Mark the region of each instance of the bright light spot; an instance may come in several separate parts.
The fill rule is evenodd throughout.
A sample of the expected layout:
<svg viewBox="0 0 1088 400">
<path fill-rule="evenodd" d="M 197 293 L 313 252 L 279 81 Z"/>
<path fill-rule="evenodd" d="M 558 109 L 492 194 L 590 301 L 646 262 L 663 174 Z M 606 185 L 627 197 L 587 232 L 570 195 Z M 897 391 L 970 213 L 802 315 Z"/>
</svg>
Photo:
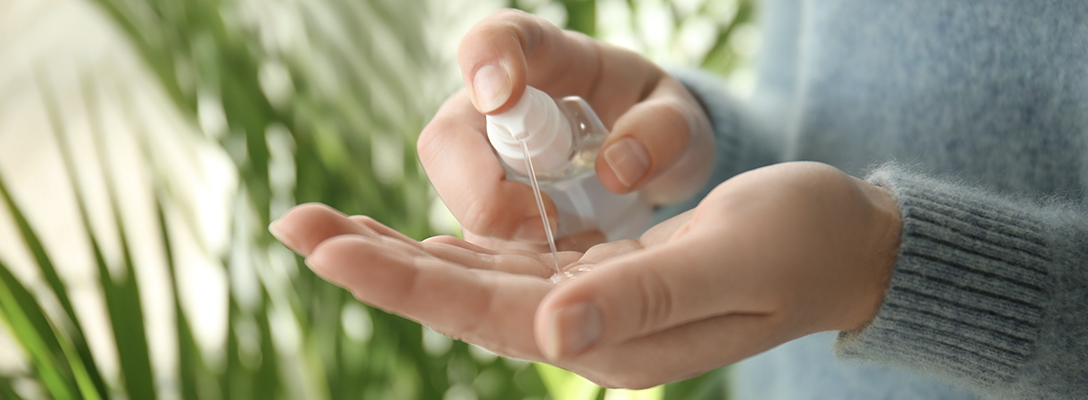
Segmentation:
<svg viewBox="0 0 1088 400">
<path fill-rule="evenodd" d="M 714 45 L 718 32 L 718 26 L 711 18 L 703 16 L 694 16 L 685 20 L 680 27 L 678 35 L 680 47 L 683 49 L 688 62 L 693 63 L 697 63 L 702 60 Z"/>
<path fill-rule="evenodd" d="M 258 75 L 260 86 L 264 94 L 271 104 L 279 108 L 288 104 L 294 94 L 294 86 L 288 69 L 283 63 L 278 60 L 267 60 L 260 65 Z"/>
<path fill-rule="evenodd" d="M 503 357 L 502 359 L 505 365 L 509 368 L 515 370 L 519 370 L 529 365 L 529 361 L 513 358 Z"/>
<path fill-rule="evenodd" d="M 665 385 L 660 385 L 652 388 L 641 390 L 609 389 L 606 393 L 604 399 L 607 400 L 652 400 L 664 398 L 665 392 L 664 394 Z"/>
<path fill-rule="evenodd" d="M 404 174 L 404 136 L 397 134 L 378 133 L 371 136 L 372 161 L 375 178 L 381 183 L 387 186 L 392 186 L 397 184 L 403 180 Z"/>
<path fill-rule="evenodd" d="M 517 2 L 519 6 L 525 9 L 534 10 L 540 8 L 549 4 L 557 3 L 551 0 L 518 0 Z"/>
<path fill-rule="evenodd" d="M 423 336 L 422 340 L 424 349 L 429 355 L 437 357 L 446 353 L 451 349 L 453 342 L 449 337 L 435 331 L 429 327 L 423 325 Z"/>
<path fill-rule="evenodd" d="M 731 49 L 740 56 L 747 59 L 753 59 L 758 53 L 762 45 L 762 36 L 758 28 L 753 24 L 744 24 L 736 27 L 729 38 L 729 45 Z"/>
<path fill-rule="evenodd" d="M 279 307 L 273 307 L 268 314 L 273 343 L 279 354 L 289 357 L 297 354 L 299 349 L 301 336 L 298 322 L 290 311 Z"/>
<path fill-rule="evenodd" d="M 284 214 L 295 202 L 293 192 L 296 182 L 295 143 L 289 129 L 281 124 L 273 124 L 266 129 L 265 138 L 269 151 L 268 172 L 272 195 L 270 202 L 270 218 L 274 219 Z"/>
<path fill-rule="evenodd" d="M 479 346 L 470 343 L 469 348 L 469 352 L 473 359 L 482 364 L 490 363 L 498 357 L 494 352 Z"/>
<path fill-rule="evenodd" d="M 681 18 L 686 18 L 696 13 L 701 6 L 706 3 L 706 0 L 670 0 L 673 6 Z"/>
<path fill-rule="evenodd" d="M 210 138 L 218 140 L 228 131 L 228 124 L 219 95 L 203 90 L 198 93 L 197 104 L 198 121 L 201 128 L 206 135 Z"/>
<path fill-rule="evenodd" d="M 235 166 L 221 148 L 211 143 L 194 143 L 196 158 L 195 170 L 199 171 L 196 177 L 183 184 L 192 185 L 185 189 L 190 196 L 189 212 L 193 212 L 199 223 L 199 238 L 209 252 L 217 255 L 229 249 L 231 238 L 232 201 L 236 198 L 239 177 Z M 170 160 L 170 167 L 181 169 L 195 166 L 182 164 L 185 160 Z M 186 222 L 177 221 L 183 227 Z"/>
<path fill-rule="evenodd" d="M 705 12 L 716 20 L 720 24 L 723 26 L 727 26 L 731 24 L 739 10 L 739 2 L 735 1 L 712 1 L 708 3 Z"/>
<path fill-rule="evenodd" d="M 449 210 L 440 198 L 435 197 L 431 202 L 428 214 L 428 221 L 432 229 L 438 234 L 457 235 L 460 233 L 460 225 L 456 218 Z"/>
<path fill-rule="evenodd" d="M 5 324 L 0 324 L 0 375 L 9 376 L 15 375 L 16 372 L 26 372 L 28 364 L 24 357 L 21 347 L 11 338 L 8 326 Z"/>
<path fill-rule="evenodd" d="M 631 10 L 625 0 L 599 0 L 596 5 L 596 19 L 598 36 L 604 41 L 639 52 L 645 47 L 635 33 L 632 24 Z"/>
<path fill-rule="evenodd" d="M 87 336 L 86 338 L 96 364 L 108 382 L 117 382 L 120 372 L 116 345 L 106 306 L 105 299 L 100 287 L 88 285 L 85 287 L 70 287 L 68 294 L 77 317 Z M 49 298 L 39 295 L 39 299 Z"/>
<path fill-rule="evenodd" d="M 45 392 L 40 384 L 36 381 L 26 378 L 15 378 L 12 382 L 12 388 L 19 397 L 30 399 L 35 399 L 46 398 Z"/>
<path fill-rule="evenodd" d="M 203 252 L 192 232 L 185 228 L 183 220 L 186 216 L 174 210 L 168 210 L 167 226 L 175 247 L 176 265 L 185 267 L 177 269 L 179 296 L 183 309 L 191 324 L 193 334 L 213 370 L 223 367 L 225 362 L 224 351 L 228 326 L 228 286 L 226 269 L 215 256 Z"/>
<path fill-rule="evenodd" d="M 508 379 L 505 375 L 501 373 L 496 369 L 487 369 L 479 374 L 472 384 L 472 386 L 481 397 L 488 398 L 497 398 L 500 394 Z"/>
<path fill-rule="evenodd" d="M 360 342 L 366 342 L 370 340 L 373 332 L 373 324 L 369 314 L 364 306 L 358 303 L 348 303 L 343 308 L 341 314 L 341 322 L 346 336 L 350 339 Z"/>
<path fill-rule="evenodd" d="M 671 8 L 658 0 L 643 0 L 636 3 L 637 28 L 646 44 L 648 54 L 651 58 L 665 56 L 668 52 L 675 27 L 673 14 Z"/>
<path fill-rule="evenodd" d="M 739 68 L 731 73 L 727 80 L 728 85 L 736 96 L 742 99 L 749 99 L 755 92 L 757 84 L 757 74 L 755 70 L 749 67 L 744 68 Z"/>
<path fill-rule="evenodd" d="M 456 384 L 447 389 L 443 397 L 443 400 L 477 400 L 478 398 L 477 394 L 470 386 L 462 384 Z"/>
<path fill-rule="evenodd" d="M 562 27 L 566 26 L 569 17 L 566 9 L 561 3 L 549 3 L 534 10 L 534 14 L 538 15 L 551 22 L 557 26 Z"/>
<path fill-rule="evenodd" d="M 235 298 L 242 310 L 246 312 L 251 312 L 259 307 L 262 299 L 257 275 L 251 262 L 253 255 L 251 247 L 246 245 L 235 245 L 231 251 L 228 266 L 228 272 L 230 279 L 231 296 Z"/>
</svg>

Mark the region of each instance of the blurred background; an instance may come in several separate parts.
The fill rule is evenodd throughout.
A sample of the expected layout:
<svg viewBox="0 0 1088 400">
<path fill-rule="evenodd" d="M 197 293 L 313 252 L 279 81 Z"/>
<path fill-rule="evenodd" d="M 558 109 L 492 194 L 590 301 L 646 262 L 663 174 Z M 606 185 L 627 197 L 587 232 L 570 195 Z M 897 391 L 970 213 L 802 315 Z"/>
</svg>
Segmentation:
<svg viewBox="0 0 1088 400">
<path fill-rule="evenodd" d="M 642 391 L 603 390 L 570 373 L 552 367 L 507 359 L 358 303 L 349 294 L 317 278 L 266 232 L 266 225 L 297 202 L 325 202 L 349 214 L 366 214 L 417 239 L 437 234 L 458 234 L 458 225 L 434 193 L 414 154 L 416 136 L 444 99 L 462 86 L 455 60 L 456 42 L 475 22 L 501 7 L 516 7 L 546 17 L 555 24 L 633 49 L 668 67 L 702 67 L 719 74 L 741 97 L 754 89 L 753 59 L 761 44 L 752 22 L 756 5 L 747 0 L 0 0 L 0 399 L 600 399 L 725 398 L 722 372 Z"/>
</svg>

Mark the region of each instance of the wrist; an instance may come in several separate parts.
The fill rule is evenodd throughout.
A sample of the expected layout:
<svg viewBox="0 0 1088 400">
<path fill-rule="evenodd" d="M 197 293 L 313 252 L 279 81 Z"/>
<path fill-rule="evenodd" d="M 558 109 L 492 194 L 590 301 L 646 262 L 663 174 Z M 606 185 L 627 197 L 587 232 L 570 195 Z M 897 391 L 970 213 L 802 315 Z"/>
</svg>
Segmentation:
<svg viewBox="0 0 1088 400">
<path fill-rule="evenodd" d="M 883 304 L 898 257 L 898 253 L 902 232 L 902 219 L 899 207 L 892 193 L 887 189 L 858 180 L 869 201 L 869 237 L 873 239 L 867 245 L 866 256 L 862 258 L 857 270 L 868 276 L 862 297 L 856 304 L 857 308 L 853 317 L 845 325 L 843 330 L 848 331 L 860 330 L 868 325 L 876 316 Z"/>
</svg>

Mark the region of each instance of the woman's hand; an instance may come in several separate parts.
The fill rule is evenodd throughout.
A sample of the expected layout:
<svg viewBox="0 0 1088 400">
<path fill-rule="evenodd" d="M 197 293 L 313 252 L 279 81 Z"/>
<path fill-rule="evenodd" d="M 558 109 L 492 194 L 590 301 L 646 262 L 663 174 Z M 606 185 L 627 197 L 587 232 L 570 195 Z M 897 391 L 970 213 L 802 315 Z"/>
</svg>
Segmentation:
<svg viewBox="0 0 1088 400">
<path fill-rule="evenodd" d="M 278 238 L 301 255 L 318 275 L 350 291 L 364 303 L 413 319 L 446 334 L 508 356 L 549 363 L 574 371 L 606 387 L 642 388 L 687 378 L 740 360 L 796 338 L 819 331 L 861 329 L 873 318 L 881 305 L 889 274 L 896 258 L 901 223 L 896 204 L 887 192 L 818 163 L 786 163 L 746 172 L 720 185 L 695 209 L 652 228 L 640 240 L 603 243 L 585 252 L 561 252 L 560 262 L 566 270 L 587 271 L 556 285 L 545 279 L 552 275 L 550 254 L 490 250 L 447 236 L 417 242 L 366 217 L 347 217 L 322 205 L 298 205 L 271 227 Z"/>
<path fill-rule="evenodd" d="M 580 34 L 561 30 L 545 20 L 519 11 L 500 11 L 477 24 L 462 40 L 457 54 L 467 89 L 451 97 L 422 132 L 417 145 L 420 160 L 436 190 L 465 230 L 466 240 L 504 248 L 506 241 L 545 244 L 544 228 L 531 190 L 526 184 L 505 180 L 505 172 L 487 140 L 484 114 L 506 111 L 519 100 L 528 84 L 557 97 L 577 94 L 588 101 L 611 132 L 596 161 L 596 172 L 606 188 L 619 194 L 639 189 L 642 196 L 657 205 L 685 199 L 705 184 L 713 165 L 714 149 L 709 120 L 697 100 L 676 80 L 649 61 L 632 52 L 599 42 Z M 597 231 L 559 241 L 560 247 L 584 250 L 604 239 Z M 557 211 L 550 199 L 545 199 L 547 213 L 554 229 Z"/>
</svg>

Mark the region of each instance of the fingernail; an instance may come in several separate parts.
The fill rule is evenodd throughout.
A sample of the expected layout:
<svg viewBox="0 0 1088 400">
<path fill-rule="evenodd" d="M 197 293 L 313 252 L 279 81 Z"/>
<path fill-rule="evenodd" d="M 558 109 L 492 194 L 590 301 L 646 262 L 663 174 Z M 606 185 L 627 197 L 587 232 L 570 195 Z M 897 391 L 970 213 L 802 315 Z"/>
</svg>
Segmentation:
<svg viewBox="0 0 1088 400">
<path fill-rule="evenodd" d="M 644 176 L 648 169 L 650 160 L 649 156 L 644 146 L 635 139 L 631 137 L 627 137 L 616 142 L 604 151 L 605 160 L 624 186 L 630 187 Z"/>
<path fill-rule="evenodd" d="M 580 353 L 592 345 L 599 339 L 602 329 L 601 315 L 597 307 L 589 303 L 577 303 L 559 309 L 553 312 L 548 329 L 549 337 L 544 350 L 545 355 L 548 359 L 555 360 Z"/>
<path fill-rule="evenodd" d="M 284 233 L 280 224 L 281 219 L 277 219 L 271 223 L 268 227 L 269 232 L 279 241 L 287 247 L 293 250 L 296 249 L 295 243 L 289 236 Z"/>
<path fill-rule="evenodd" d="M 505 70 L 495 65 L 485 65 L 476 71 L 473 81 L 473 91 L 475 100 L 480 112 L 485 113 L 491 112 L 505 104 L 511 95 L 512 91 L 512 86 L 509 76 Z"/>
<path fill-rule="evenodd" d="M 538 244 L 547 243 L 547 236 L 542 221 L 540 217 L 532 217 L 522 222 L 515 232 L 514 239 L 521 242 Z M 554 223 L 551 224 L 554 228 Z"/>
</svg>

